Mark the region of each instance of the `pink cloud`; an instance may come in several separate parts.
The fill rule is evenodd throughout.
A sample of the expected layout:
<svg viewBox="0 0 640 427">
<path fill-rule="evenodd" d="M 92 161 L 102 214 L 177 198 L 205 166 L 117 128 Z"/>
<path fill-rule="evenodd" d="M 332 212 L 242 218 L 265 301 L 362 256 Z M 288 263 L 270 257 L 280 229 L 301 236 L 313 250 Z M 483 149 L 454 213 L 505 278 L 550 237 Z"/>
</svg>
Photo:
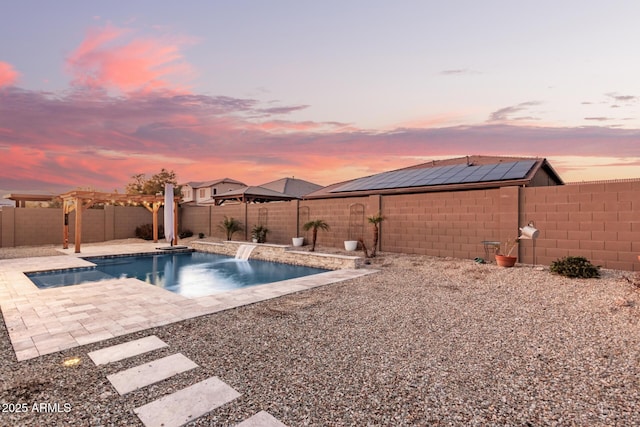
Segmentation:
<svg viewBox="0 0 640 427">
<path fill-rule="evenodd" d="M 467 126 L 397 128 L 386 132 L 370 132 L 336 123 L 295 122 L 280 119 L 282 111 L 277 111 L 272 118 L 257 100 L 187 94 L 178 95 L 160 91 L 140 93 L 133 97 L 115 97 L 87 88 L 77 88 L 72 92 L 51 94 L 8 87 L 0 92 L 0 179 L 7 190 L 28 190 L 54 188 L 62 192 L 78 187 L 91 187 L 108 191 L 118 188 L 122 190 L 134 173 L 152 174 L 163 168 L 176 170 L 180 181 L 216 179 L 227 176 L 254 185 L 291 175 L 323 184 L 327 184 L 419 163 L 442 156 L 462 156 L 470 154 L 540 156 L 552 159 L 569 156 L 588 158 L 614 157 L 640 160 L 640 131 L 600 127 L 564 128 L 486 124 Z M 551 162 L 562 175 L 571 165 Z"/>
<path fill-rule="evenodd" d="M 11 64 L 4 62 L 0 61 L 0 87 L 13 85 L 17 82 L 19 75 L 18 71 L 15 71 Z"/>
<path fill-rule="evenodd" d="M 117 89 L 123 92 L 130 92 L 166 89 L 184 91 L 184 84 L 176 82 L 193 74 L 192 68 L 185 62 L 180 50 L 189 41 L 185 38 L 164 36 L 156 38 L 148 37 L 135 37 L 132 31 L 108 25 L 104 27 L 90 29 L 85 39 L 76 50 L 67 57 L 67 68 L 74 77 L 74 84 L 95 88 Z"/>
</svg>

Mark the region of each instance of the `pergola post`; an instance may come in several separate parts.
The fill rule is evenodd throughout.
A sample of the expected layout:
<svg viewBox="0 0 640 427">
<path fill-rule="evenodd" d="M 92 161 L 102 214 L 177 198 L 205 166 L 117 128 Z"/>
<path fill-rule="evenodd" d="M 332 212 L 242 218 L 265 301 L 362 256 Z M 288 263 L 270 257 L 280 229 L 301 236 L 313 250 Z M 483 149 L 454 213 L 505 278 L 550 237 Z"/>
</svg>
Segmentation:
<svg viewBox="0 0 640 427">
<path fill-rule="evenodd" d="M 152 217 L 153 239 L 154 243 L 157 243 L 159 238 L 158 225 L 158 213 L 159 209 L 162 205 L 162 203 L 157 201 L 153 201 L 151 208 L 145 201 L 143 205 L 146 209 L 152 213 Z"/>
<path fill-rule="evenodd" d="M 63 199 L 63 249 L 68 249 L 69 235 L 69 214 L 73 211 L 74 207 L 73 202 L 70 200 Z"/>
</svg>

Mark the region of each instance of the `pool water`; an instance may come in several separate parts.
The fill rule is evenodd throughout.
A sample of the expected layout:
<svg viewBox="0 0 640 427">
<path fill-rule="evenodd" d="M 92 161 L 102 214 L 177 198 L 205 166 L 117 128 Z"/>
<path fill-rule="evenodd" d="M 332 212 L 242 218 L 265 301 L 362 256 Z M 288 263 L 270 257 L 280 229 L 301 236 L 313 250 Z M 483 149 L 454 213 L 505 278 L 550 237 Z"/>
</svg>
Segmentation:
<svg viewBox="0 0 640 427">
<path fill-rule="evenodd" d="M 222 255 L 198 252 L 90 258 L 84 258 L 97 266 L 92 267 L 26 274 L 38 288 L 48 288 L 73 285 L 117 278 L 135 278 L 178 294 L 189 297 L 202 296 L 224 291 L 311 275 L 328 271 L 323 269 L 256 260 L 244 261 Z"/>
</svg>

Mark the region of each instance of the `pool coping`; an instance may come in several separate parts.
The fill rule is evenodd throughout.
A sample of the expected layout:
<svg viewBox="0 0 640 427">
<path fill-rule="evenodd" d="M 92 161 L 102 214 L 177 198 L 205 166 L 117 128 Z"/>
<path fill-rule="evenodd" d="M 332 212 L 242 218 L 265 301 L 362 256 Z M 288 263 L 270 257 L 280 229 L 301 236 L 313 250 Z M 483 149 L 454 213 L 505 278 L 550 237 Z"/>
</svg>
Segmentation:
<svg viewBox="0 0 640 427">
<path fill-rule="evenodd" d="M 82 254 L 75 254 L 68 250 L 60 250 L 65 256 L 56 256 L 0 260 L 0 305 L 10 339 L 18 361 L 25 360 L 147 329 L 242 306 L 317 287 L 352 279 L 376 272 L 372 269 L 341 269 L 318 274 L 193 298 L 184 297 L 135 279 L 117 279 L 101 281 L 99 287 L 94 283 L 44 289 L 38 289 L 24 273 L 28 272 L 92 266 L 93 264 L 81 258 L 87 257 L 157 252 L 157 243 L 138 243 L 127 245 L 84 246 Z"/>
</svg>

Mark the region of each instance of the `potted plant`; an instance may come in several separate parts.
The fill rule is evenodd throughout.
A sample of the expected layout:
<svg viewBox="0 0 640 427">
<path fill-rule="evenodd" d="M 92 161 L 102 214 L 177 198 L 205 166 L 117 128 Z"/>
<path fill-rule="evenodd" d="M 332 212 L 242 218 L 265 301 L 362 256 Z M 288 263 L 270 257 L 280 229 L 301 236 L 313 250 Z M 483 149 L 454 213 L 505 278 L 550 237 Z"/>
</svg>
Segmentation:
<svg viewBox="0 0 640 427">
<path fill-rule="evenodd" d="M 320 219 L 316 219 L 305 223 L 303 227 L 305 231 L 312 230 L 312 246 L 310 251 L 315 251 L 315 246 L 317 237 L 317 233 L 319 229 L 324 230 L 329 230 L 329 226 L 324 220 Z"/>
<path fill-rule="evenodd" d="M 357 249 L 358 241 L 356 240 L 345 240 L 344 243 L 345 250 L 349 251 L 353 251 Z"/>
<path fill-rule="evenodd" d="M 496 262 L 498 266 L 507 267 L 513 267 L 517 260 L 517 256 L 512 256 L 511 254 L 520 241 L 516 238 L 505 241 L 504 248 L 502 244 L 498 249 L 495 255 Z"/>
<path fill-rule="evenodd" d="M 251 233 L 253 243 L 265 243 L 266 241 L 266 236 L 269 231 L 265 226 L 261 225 L 254 225 L 254 226 Z"/>
<path fill-rule="evenodd" d="M 303 246 L 304 242 L 304 237 L 293 237 L 292 239 L 292 243 L 294 247 L 298 247 Z"/>
</svg>

